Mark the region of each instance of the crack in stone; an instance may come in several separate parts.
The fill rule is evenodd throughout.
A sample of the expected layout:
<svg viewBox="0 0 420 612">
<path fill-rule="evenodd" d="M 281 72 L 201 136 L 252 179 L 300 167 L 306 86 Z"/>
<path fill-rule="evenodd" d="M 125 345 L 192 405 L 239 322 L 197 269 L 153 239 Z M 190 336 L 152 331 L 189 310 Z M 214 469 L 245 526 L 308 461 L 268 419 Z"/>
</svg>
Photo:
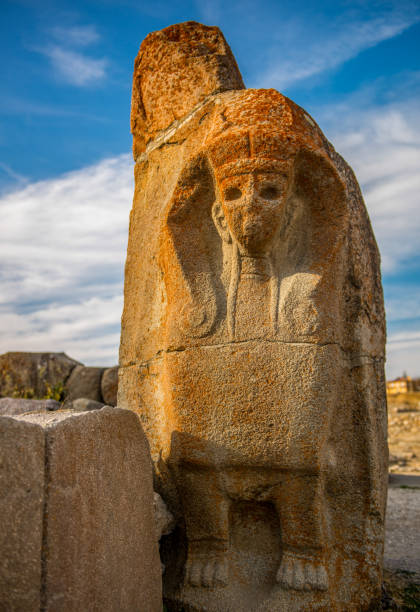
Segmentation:
<svg viewBox="0 0 420 612">
<path fill-rule="evenodd" d="M 163 359 L 164 355 L 174 353 L 194 350 L 197 349 L 208 349 L 230 347 L 237 345 L 242 345 L 258 341 L 274 344 L 289 345 L 301 345 L 314 347 L 337 346 L 342 353 L 342 357 L 349 362 L 350 369 L 352 369 L 361 365 L 361 360 L 366 359 L 373 364 L 383 362 L 385 357 L 374 357 L 370 355 L 361 353 L 349 353 L 337 342 L 311 342 L 295 340 L 293 341 L 255 338 L 251 338 L 246 340 L 240 340 L 223 343 L 211 344 L 194 345 L 187 347 L 183 346 L 177 347 L 169 347 L 166 349 L 160 349 L 154 356 L 143 362 L 131 361 L 120 366 L 120 368 L 137 367 L 145 367 L 154 362 Z"/>
<path fill-rule="evenodd" d="M 191 112 L 171 124 L 164 130 L 153 140 L 148 143 L 144 152 L 135 158 L 135 163 L 141 162 L 147 159 L 150 153 L 156 149 L 166 144 L 182 144 L 185 139 L 179 142 L 168 142 L 169 139 L 180 129 L 187 123 L 203 108 L 221 92 L 216 92 L 206 97 L 203 101 L 194 107 Z"/>
</svg>

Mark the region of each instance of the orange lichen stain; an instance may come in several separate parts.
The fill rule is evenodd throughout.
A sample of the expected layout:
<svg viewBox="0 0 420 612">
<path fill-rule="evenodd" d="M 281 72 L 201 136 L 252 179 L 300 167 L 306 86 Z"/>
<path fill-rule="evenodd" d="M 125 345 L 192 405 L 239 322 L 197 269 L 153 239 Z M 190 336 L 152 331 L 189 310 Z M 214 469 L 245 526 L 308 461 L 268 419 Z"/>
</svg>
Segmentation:
<svg viewBox="0 0 420 612">
<path fill-rule="evenodd" d="M 131 119 L 131 127 L 134 139 L 134 157 L 144 151 L 146 145 L 158 132 L 189 113 L 196 105 L 215 92 L 245 88 L 235 60 L 227 43 L 219 29 L 192 22 L 185 22 L 148 35 L 142 43 L 134 67 Z"/>
</svg>

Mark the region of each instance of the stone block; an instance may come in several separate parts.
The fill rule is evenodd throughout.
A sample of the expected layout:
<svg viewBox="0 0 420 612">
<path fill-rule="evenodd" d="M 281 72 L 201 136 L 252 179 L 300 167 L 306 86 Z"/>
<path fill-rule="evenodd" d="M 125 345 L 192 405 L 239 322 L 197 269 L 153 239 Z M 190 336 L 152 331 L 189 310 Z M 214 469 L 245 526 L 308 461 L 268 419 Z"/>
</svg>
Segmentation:
<svg viewBox="0 0 420 612">
<path fill-rule="evenodd" d="M 7 492 L 2 501 L 7 530 L 2 555 L 2 595 L 5 600 L 5 609 L 43 610 L 52 612 L 90 610 L 99 612 L 116 611 L 161 612 L 161 573 L 153 507 L 152 471 L 148 444 L 138 419 L 132 412 L 106 407 L 101 410 L 79 413 L 67 411 L 23 415 L 13 418 L 1 417 L 0 422 L 5 443 L 1 447 L 3 463 L 6 467 L 1 490 Z M 27 601 L 29 605 L 12 607 L 14 601 Z"/>
<path fill-rule="evenodd" d="M 66 402 L 65 407 L 66 410 L 72 410 L 77 412 L 81 412 L 93 410 L 98 410 L 104 407 L 104 403 L 93 400 L 86 398 L 78 398 L 73 400 Z"/>
<path fill-rule="evenodd" d="M 15 398 L 0 398 L 0 415 L 10 416 L 28 413 L 29 412 L 37 412 L 52 411 L 60 409 L 61 405 L 60 402 L 51 399 L 43 400 L 38 400 Z"/>
<path fill-rule="evenodd" d="M 101 380 L 105 368 L 95 367 L 80 366 L 75 367 L 65 385 L 65 401 L 66 403 L 78 398 L 86 398 L 98 401 L 102 401 L 101 386 Z"/>
<path fill-rule="evenodd" d="M 38 612 L 40 608 L 41 580 L 41 556 L 43 529 L 45 444 L 44 433 L 40 426 L 27 422 L 22 422 L 10 417 L 0 416 L 0 600 L 0 610 L 7 612 L 21 611 L 26 612 Z"/>
<path fill-rule="evenodd" d="M 106 369 L 103 373 L 101 383 L 101 388 L 102 398 L 104 402 L 108 405 L 113 406 L 117 406 L 118 379 L 118 366 Z"/>
</svg>

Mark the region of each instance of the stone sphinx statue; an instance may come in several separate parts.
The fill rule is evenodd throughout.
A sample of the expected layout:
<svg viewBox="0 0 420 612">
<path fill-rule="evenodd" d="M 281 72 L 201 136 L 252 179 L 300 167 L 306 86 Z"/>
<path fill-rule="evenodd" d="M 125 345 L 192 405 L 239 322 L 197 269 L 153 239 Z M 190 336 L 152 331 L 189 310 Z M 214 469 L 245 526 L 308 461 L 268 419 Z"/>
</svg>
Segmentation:
<svg viewBox="0 0 420 612">
<path fill-rule="evenodd" d="M 275 90 L 245 90 L 232 54 L 218 29 L 188 22 L 148 35 L 136 61 L 132 112 L 136 162 L 136 190 L 130 224 L 120 362 L 119 405 L 137 412 L 148 436 L 155 465 L 156 485 L 179 520 L 178 534 L 166 547 L 164 587 L 168 606 L 196 610 L 362 610 L 371 607 L 380 595 L 386 480 L 386 412 L 383 369 L 384 349 L 384 318 L 377 249 L 355 177 L 309 115 Z M 152 58 L 167 58 L 154 68 L 172 79 L 182 69 L 187 80 L 180 115 L 167 119 L 147 113 L 147 93 L 154 75 Z M 169 108 L 171 87 L 161 91 L 161 108 Z"/>
</svg>

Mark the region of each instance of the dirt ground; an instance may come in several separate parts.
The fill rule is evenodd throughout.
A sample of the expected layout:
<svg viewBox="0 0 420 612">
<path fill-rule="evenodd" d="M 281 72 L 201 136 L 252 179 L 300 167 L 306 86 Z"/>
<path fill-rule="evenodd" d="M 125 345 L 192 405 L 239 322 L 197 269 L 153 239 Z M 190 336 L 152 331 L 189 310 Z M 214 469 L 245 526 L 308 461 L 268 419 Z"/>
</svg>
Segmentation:
<svg viewBox="0 0 420 612">
<path fill-rule="evenodd" d="M 388 395 L 388 437 L 390 456 L 390 473 L 403 474 L 420 475 L 420 392 L 395 395 Z"/>
<path fill-rule="evenodd" d="M 382 610 L 405 611 L 420 611 L 420 476 L 396 474 L 390 474 L 386 522 L 386 531 L 384 561 L 384 576 L 382 606 Z"/>
</svg>

